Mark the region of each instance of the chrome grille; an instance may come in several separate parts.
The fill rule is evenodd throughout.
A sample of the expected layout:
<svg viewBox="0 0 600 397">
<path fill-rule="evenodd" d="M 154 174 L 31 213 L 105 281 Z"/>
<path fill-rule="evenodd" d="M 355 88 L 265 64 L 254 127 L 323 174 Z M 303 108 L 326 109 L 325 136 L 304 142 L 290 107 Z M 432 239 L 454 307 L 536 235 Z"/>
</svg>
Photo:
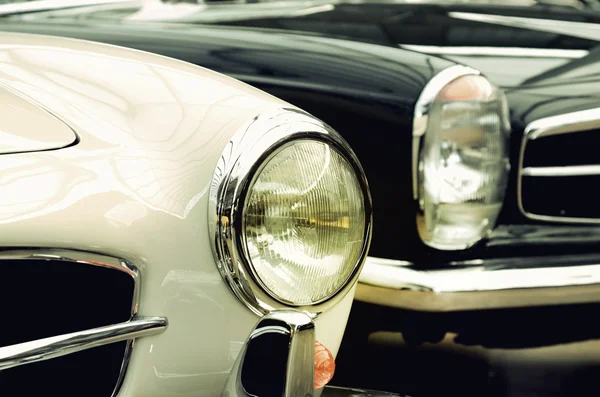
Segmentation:
<svg viewBox="0 0 600 397">
<path fill-rule="evenodd" d="M 31 249 L 22 250 L 0 249 L 0 303 L 6 326 L 0 328 L 0 391 L 5 395 L 34 396 L 45 395 L 110 397 L 117 394 L 122 382 L 135 338 L 163 331 L 167 327 L 166 319 L 157 317 L 137 318 L 141 283 L 137 269 L 126 261 L 86 252 Z"/>
<path fill-rule="evenodd" d="M 0 389 L 4 395 L 9 396 L 29 397 L 48 396 L 74 396 L 111 397 L 119 376 L 127 342 L 122 342 L 88 350 L 54 359 L 3 370 L 0 375 Z"/>
<path fill-rule="evenodd" d="M 525 131 L 520 154 L 518 177 L 518 205 L 523 214 L 532 219 L 554 222 L 589 223 L 600 223 L 600 207 L 596 192 L 600 182 L 600 109 L 591 109 L 538 120 L 528 125 Z"/>
</svg>

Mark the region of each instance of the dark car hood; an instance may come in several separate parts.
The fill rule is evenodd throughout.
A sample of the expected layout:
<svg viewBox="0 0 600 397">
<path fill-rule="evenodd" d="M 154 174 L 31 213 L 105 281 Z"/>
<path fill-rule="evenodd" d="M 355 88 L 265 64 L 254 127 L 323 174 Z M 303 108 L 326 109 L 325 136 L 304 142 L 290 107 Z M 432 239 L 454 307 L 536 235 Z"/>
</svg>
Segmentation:
<svg viewBox="0 0 600 397">
<path fill-rule="evenodd" d="M 590 109 L 600 108 L 600 48 L 597 48 L 584 57 L 577 59 L 558 67 L 546 71 L 526 81 L 523 85 L 506 90 L 512 112 L 513 121 L 524 126 L 535 120 L 556 115 Z"/>
<path fill-rule="evenodd" d="M 592 9 L 538 4 L 517 0 L 494 4 L 474 2 L 467 4 L 456 2 L 431 2 L 379 1 L 375 2 L 314 0 L 308 1 L 283 1 L 267 3 L 217 5 L 175 4 L 155 0 L 131 2 L 88 9 L 62 11 L 40 14 L 41 18 L 67 16 L 88 20 L 109 19 L 141 23 L 156 22 L 167 22 L 228 25 L 308 32 L 402 48 L 447 58 L 480 70 L 502 87 L 518 87 L 541 74 L 560 68 L 584 57 L 600 44 L 600 12 Z"/>
<path fill-rule="evenodd" d="M 507 87 L 519 86 L 540 73 L 557 68 L 585 56 L 600 43 L 600 15 L 594 12 L 562 7 L 504 7 L 485 5 L 382 3 L 336 4 L 330 3 L 330 9 L 312 7 L 315 12 L 289 17 L 267 17 L 225 22 L 210 21 L 210 7 L 188 18 L 197 22 L 229 24 L 308 31 L 347 37 L 358 40 L 399 47 L 447 58 L 473 67 L 483 72 L 498 84 Z"/>
<path fill-rule="evenodd" d="M 340 131 L 355 151 L 367 173 L 374 201 L 374 237 L 370 252 L 374 256 L 432 263 L 492 255 L 493 248 L 481 245 L 470 250 L 453 253 L 440 253 L 424 246 L 417 235 L 413 209 L 415 205 L 412 189 L 412 159 L 406 150 L 412 146 L 412 125 L 415 103 L 423 88 L 434 75 L 454 63 L 419 51 L 402 49 L 383 41 L 376 45 L 365 44 L 366 39 L 336 40 L 324 32 L 310 31 L 297 34 L 287 29 L 263 29 L 255 27 L 207 26 L 196 23 L 136 21 L 127 17 L 139 11 L 140 7 L 129 3 L 122 7 L 99 7 L 92 11 L 74 10 L 63 13 L 37 14 L 24 17 L 12 17 L 0 23 L 0 30 L 27 33 L 40 33 L 92 40 L 158 53 L 210 68 L 244 81 L 310 112 Z M 513 148 L 510 162 L 516 164 L 524 124 L 542 117 L 600 106 L 598 99 L 600 69 L 595 40 L 556 33 L 550 39 L 545 32 L 516 27 L 523 35 L 505 35 L 502 25 L 467 20 L 467 26 L 476 26 L 482 33 L 447 34 L 447 44 L 433 47 L 452 48 L 450 38 L 462 37 L 463 42 L 479 48 L 489 47 L 499 50 L 512 48 L 560 51 L 582 51 L 543 68 L 537 66 L 556 55 L 544 57 L 513 56 L 514 67 L 479 67 L 493 79 L 497 76 L 514 77 L 513 84 L 503 83 L 508 95 L 513 124 Z M 516 209 L 514 175 L 499 224 L 528 227 L 532 224 Z M 414 41 L 440 37 L 432 27 L 430 35 L 415 21 Z M 331 20 L 329 27 L 344 27 L 344 21 Z M 580 22 L 591 32 L 595 28 L 587 21 Z M 357 29 L 349 27 L 348 31 L 362 37 Z M 291 16 L 291 21 L 300 21 L 302 16 Z M 438 14 L 424 12 L 424 19 Z M 495 66 L 497 53 L 488 63 Z M 539 43 L 525 41 L 538 37 Z M 174 7 L 157 2 L 159 7 Z M 531 68 L 528 73 L 523 73 L 524 67 Z M 515 46 L 506 47 L 512 39 Z M 511 249 L 502 254 L 515 254 Z"/>
</svg>

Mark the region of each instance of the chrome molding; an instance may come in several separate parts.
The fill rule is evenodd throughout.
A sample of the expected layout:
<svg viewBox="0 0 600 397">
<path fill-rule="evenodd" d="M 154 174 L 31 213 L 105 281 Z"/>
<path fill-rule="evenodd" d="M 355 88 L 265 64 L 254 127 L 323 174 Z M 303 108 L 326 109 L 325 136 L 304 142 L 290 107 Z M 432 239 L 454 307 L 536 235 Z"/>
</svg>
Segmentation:
<svg viewBox="0 0 600 397">
<path fill-rule="evenodd" d="M 357 300 L 384 305 L 414 310 L 431 311 L 448 311 L 519 307 L 542 305 L 600 302 L 600 255 L 579 256 L 514 258 L 487 260 L 475 260 L 449 263 L 442 269 L 425 269 L 410 262 L 372 257 L 368 257 L 360 277 L 356 295 Z"/>
<path fill-rule="evenodd" d="M 536 120 L 527 125 L 525 129 L 525 137 L 529 140 L 533 140 L 553 135 L 590 130 L 600 128 L 600 108 L 591 109 L 553 116 Z"/>
<path fill-rule="evenodd" d="M 534 140 L 556 135 L 587 131 L 600 128 L 600 108 L 594 108 L 535 120 L 526 126 L 520 150 L 517 179 L 517 201 L 518 207 L 522 214 L 531 219 L 550 222 L 591 224 L 600 224 L 600 219 L 569 217 L 562 217 L 534 214 L 526 211 L 523 204 L 522 189 L 522 177 L 549 177 L 572 176 L 600 175 L 600 165 L 590 165 L 555 167 L 523 167 L 526 147 L 528 142 Z"/>
<path fill-rule="evenodd" d="M 121 341 L 134 339 L 138 337 L 154 335 L 162 332 L 166 329 L 168 324 L 166 319 L 161 317 L 150 317 L 146 318 L 137 318 L 123 323 L 41 339 L 0 348 L 0 371 L 10 368 L 55 358 L 85 350 Z"/>
<path fill-rule="evenodd" d="M 290 302 L 284 302 L 267 293 L 248 261 L 243 242 L 244 238 L 240 226 L 244 197 L 253 177 L 268 160 L 273 155 L 284 146 L 295 140 L 306 139 L 323 141 L 330 145 L 345 157 L 355 170 L 363 191 L 366 223 L 363 249 L 352 273 L 344 285 L 330 297 L 310 306 L 297 307 L 316 316 L 334 305 L 351 289 L 357 279 L 366 257 L 371 235 L 372 212 L 371 199 L 365 175 L 359 162 L 346 142 L 330 127 L 308 114 L 296 109 L 279 109 L 259 115 L 234 135 L 223 151 L 216 167 L 211 186 L 208 212 L 209 226 L 213 251 L 219 270 L 226 283 L 239 300 L 259 316 L 277 309 L 295 306 Z"/>
<path fill-rule="evenodd" d="M 600 243 L 600 228 L 594 225 L 560 225 L 547 224 L 543 225 L 500 225 L 494 229 L 485 245 L 488 247 L 521 247 L 538 245 L 537 250 L 541 245 L 550 246 L 554 244 L 596 244 Z"/>
<path fill-rule="evenodd" d="M 588 55 L 589 51 L 585 50 L 567 49 L 526 48 L 520 47 L 480 47 L 458 46 L 441 46 L 405 44 L 399 43 L 398 47 L 414 51 L 434 55 L 455 56 L 492 57 L 545 58 L 555 58 L 578 59 Z"/>
<path fill-rule="evenodd" d="M 543 177 L 579 176 L 600 175 L 600 165 L 579 165 L 577 166 L 568 166 L 546 167 L 527 167 L 522 169 L 520 173 L 524 176 Z"/>
<path fill-rule="evenodd" d="M 9 259 L 18 260 L 41 260 L 62 261 L 102 267 L 127 273 L 132 278 L 134 283 L 130 322 L 104 327 L 94 330 L 82 331 L 83 333 L 106 329 L 112 327 L 121 327 L 130 331 L 138 329 L 138 326 L 142 326 L 141 331 L 147 328 L 154 333 L 162 332 L 167 325 L 167 319 L 155 317 L 147 319 L 137 319 L 141 293 L 141 275 L 137 267 L 129 261 L 91 252 L 64 249 L 42 248 L 5 248 L 0 250 L 0 261 Z M 134 343 L 136 337 L 141 336 L 133 332 L 132 336 L 118 340 L 128 340 L 125 350 L 123 360 L 117 381 L 111 397 L 116 397 L 120 390 L 127 370 Z M 81 333 L 74 333 L 26 343 L 43 343 L 49 339 L 60 338 L 67 336 L 76 336 Z M 9 349 L 16 346 L 20 346 L 24 344 L 2 347 L 1 349 Z M 153 322 L 153 326 L 148 326 L 147 321 Z M 95 345 L 86 348 L 95 347 L 100 345 Z M 92 338 L 97 339 L 97 334 Z M 49 351 L 50 355 L 55 354 Z"/>
</svg>

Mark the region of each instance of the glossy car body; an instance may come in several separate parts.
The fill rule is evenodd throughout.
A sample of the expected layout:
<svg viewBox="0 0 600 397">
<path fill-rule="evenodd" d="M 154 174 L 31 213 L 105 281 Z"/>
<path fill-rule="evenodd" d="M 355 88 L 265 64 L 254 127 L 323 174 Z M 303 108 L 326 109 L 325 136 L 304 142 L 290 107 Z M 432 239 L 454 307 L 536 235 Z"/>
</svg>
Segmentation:
<svg viewBox="0 0 600 397">
<path fill-rule="evenodd" d="M 362 275 L 356 298 L 368 302 L 417 311 L 434 312 L 596 302 L 599 280 L 596 247 L 600 237 L 589 183 L 596 171 L 593 151 L 583 156 L 582 148 L 595 146 L 594 134 L 562 134 L 563 142 L 550 142 L 530 164 L 521 164 L 524 137 L 540 128 L 567 131 L 594 131 L 598 126 L 598 18 L 595 10 L 532 4 L 496 5 L 438 2 L 415 4 L 400 2 L 347 2 L 341 1 L 210 6 L 176 5 L 153 2 L 104 7 L 7 17 L 2 26 L 5 30 L 69 36 L 122 45 L 178 58 L 233 76 L 311 112 L 341 132 L 357 154 L 367 173 L 374 198 L 374 235 L 369 258 Z M 421 242 L 415 221 L 413 132 L 416 104 L 430 79 L 458 62 L 474 67 L 505 88 L 511 113 L 511 172 L 502 212 L 493 233 L 471 249 L 449 252 L 430 248 Z M 534 209 L 553 218 L 539 218 L 524 209 L 520 181 L 526 181 Z M 545 175 L 521 177 L 523 168 L 538 166 Z M 536 198 L 533 192 L 549 182 L 550 196 Z M 202 25 L 198 22 L 227 25 L 222 27 Z M 162 11 L 154 13 L 147 3 Z"/>
<path fill-rule="evenodd" d="M 282 101 L 235 80 L 186 63 L 138 51 L 84 41 L 38 36 L 2 34 L 0 41 L 0 106 L 2 131 L 0 191 L 2 233 L 0 259 L 4 267 L 2 298 L 12 324 L 3 330 L 0 363 L 2 392 L 8 395 L 94 395 L 145 396 L 246 395 L 225 385 L 231 372 L 234 386 L 239 386 L 239 374 L 230 370 L 245 363 L 245 342 L 260 318 L 239 301 L 221 276 L 211 243 L 217 238 L 207 227 L 214 221 L 208 209 L 213 175 L 225 150 L 240 134 L 256 128 L 271 132 L 259 124 L 283 116 L 287 121 L 277 123 L 288 131 L 308 120 L 314 131 L 320 131 L 320 122 Z M 287 305 L 276 307 L 260 321 L 275 322 L 285 332 L 295 332 L 283 350 L 284 367 L 274 354 L 269 368 L 288 377 L 270 376 L 268 384 L 285 384 L 287 396 L 307 388 L 312 395 L 314 336 L 335 354 L 340 344 L 354 292 L 354 278 L 324 309 L 289 310 Z M 117 346 L 106 356 L 93 355 L 105 346 Z M 285 360 L 289 354 L 290 364 L 286 371 Z M 291 385 L 290 370 L 297 384 Z"/>
</svg>

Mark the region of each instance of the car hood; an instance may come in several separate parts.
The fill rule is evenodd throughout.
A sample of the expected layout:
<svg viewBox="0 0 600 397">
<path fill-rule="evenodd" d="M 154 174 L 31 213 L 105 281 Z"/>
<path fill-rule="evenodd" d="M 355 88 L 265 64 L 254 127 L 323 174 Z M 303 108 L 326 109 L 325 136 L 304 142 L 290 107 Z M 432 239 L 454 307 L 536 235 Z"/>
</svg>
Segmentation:
<svg viewBox="0 0 600 397">
<path fill-rule="evenodd" d="M 335 0 L 285 1 L 261 3 L 220 5 L 216 4 L 165 3 L 159 0 L 146 0 L 38 14 L 43 18 L 67 17 L 88 20 L 116 20 L 139 23 L 159 22 L 230 25 L 307 32 L 396 47 L 442 57 L 477 68 L 502 87 L 517 87 L 539 74 L 562 66 L 583 57 L 600 44 L 600 14 L 597 10 L 563 6 L 531 5 L 530 1 L 512 1 L 508 3 L 473 2 L 466 4 L 462 2 L 358 1 Z"/>
<path fill-rule="evenodd" d="M 597 89 L 600 85 L 600 48 L 592 51 L 586 56 L 542 73 L 530 79 L 524 84 L 519 87 L 510 88 L 506 90 L 512 113 L 513 122 L 524 126 L 536 120 L 561 114 L 591 109 L 600 109 L 600 93 Z"/>
<path fill-rule="evenodd" d="M 40 18 L 75 18 L 79 21 L 117 20 L 122 22 L 143 23 L 167 22 L 172 23 L 229 25 L 275 29 L 325 35 L 401 48 L 446 58 L 479 69 L 502 87 L 518 87 L 539 74 L 565 65 L 583 57 L 600 44 L 600 12 L 591 8 L 574 7 L 580 3 L 574 1 L 568 6 L 537 4 L 523 0 L 505 2 L 473 1 L 468 4 L 457 1 L 399 1 L 297 0 L 242 4 L 200 4 L 164 2 L 160 0 L 137 0 L 26 15 L 28 22 Z"/>
<path fill-rule="evenodd" d="M 0 154 L 6 154 L 60 149 L 76 143 L 77 137 L 72 129 L 52 114 L 34 102 L 0 85 Z"/>
<path fill-rule="evenodd" d="M 297 37 L 307 37 L 318 41 L 320 37 L 341 37 L 354 42 L 373 43 L 385 46 L 404 49 L 402 57 L 406 58 L 410 52 L 425 54 L 428 63 L 436 56 L 476 68 L 510 93 L 512 114 L 526 113 L 536 101 L 549 102 L 546 97 L 524 95 L 542 86 L 551 93 L 554 87 L 574 86 L 573 94 L 582 107 L 595 106 L 596 88 L 588 83 L 590 78 L 600 73 L 600 12 L 590 9 L 545 5 L 532 5 L 529 1 L 512 0 L 509 4 L 495 5 L 475 1 L 470 3 L 425 1 L 421 2 L 385 1 L 369 2 L 338 0 L 283 1 L 247 4 L 212 4 L 166 3 L 159 0 L 136 0 L 8 17 L 4 26 L 28 26 L 34 32 L 66 34 L 59 30 L 72 28 L 83 34 L 76 37 L 97 39 L 127 46 L 143 41 L 149 45 L 138 48 L 182 59 L 182 50 L 191 54 L 186 60 L 207 66 L 249 82 L 247 67 L 270 55 L 267 48 L 291 47 L 289 33 L 302 32 Z M 237 47 L 245 38 L 266 33 L 273 39 L 261 49 L 260 57 L 255 54 L 249 59 L 240 60 L 238 67 L 231 70 L 231 62 L 221 59 L 214 65 L 191 55 L 205 47 L 212 58 L 239 57 L 240 51 L 222 50 Z M 189 43 L 177 45 L 172 51 L 160 49 L 159 39 L 141 38 L 136 28 L 153 31 L 175 38 L 183 33 L 195 34 L 186 39 Z M 290 80 L 294 78 L 285 65 L 274 59 L 262 66 L 261 78 Z M 220 41 L 229 45 L 207 47 L 204 36 L 211 35 L 206 24 L 220 25 L 230 37 L 222 37 Z M 127 35 L 125 40 L 108 38 L 94 31 L 100 28 L 118 31 L 120 36 Z M 326 80 L 318 82 L 321 88 L 330 87 L 333 77 L 328 75 Z M 370 63 L 372 56 L 360 50 L 359 58 Z M 380 79 L 374 74 L 369 79 L 370 92 L 378 92 L 370 84 Z M 278 75 L 273 72 L 274 62 L 283 69 Z M 551 102 L 562 101 L 557 93 Z M 523 103 L 526 96 L 530 97 L 532 103 Z"/>
</svg>

